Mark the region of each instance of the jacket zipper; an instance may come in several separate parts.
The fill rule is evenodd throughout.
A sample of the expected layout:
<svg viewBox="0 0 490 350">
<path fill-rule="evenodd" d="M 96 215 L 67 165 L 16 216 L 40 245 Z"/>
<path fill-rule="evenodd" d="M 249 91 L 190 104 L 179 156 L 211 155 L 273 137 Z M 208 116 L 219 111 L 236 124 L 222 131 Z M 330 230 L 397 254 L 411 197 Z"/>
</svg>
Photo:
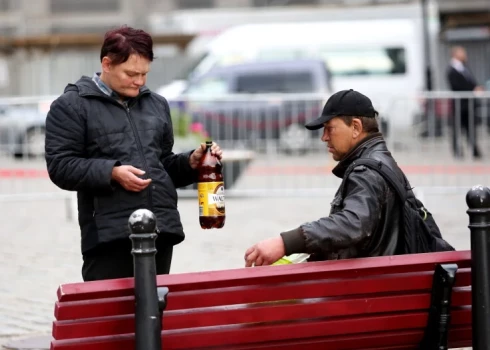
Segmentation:
<svg viewBox="0 0 490 350">
<path fill-rule="evenodd" d="M 127 116 L 136 139 L 138 149 L 143 160 L 143 164 L 145 172 L 145 176 L 143 176 L 147 179 L 149 175 L 149 168 L 147 164 L 140 138 L 139 137 L 136 127 L 130 113 L 130 108 L 126 104 L 125 108 L 127 115 Z M 148 187 L 148 196 L 149 206 L 152 212 L 153 210 L 154 212 L 152 197 L 152 186 L 151 183 Z"/>
<path fill-rule="evenodd" d="M 89 96 L 93 96 L 104 99 L 111 102 L 111 103 L 120 107 L 124 109 L 126 113 L 136 140 L 138 149 L 141 155 L 143 160 L 143 164 L 145 172 L 145 178 L 148 178 L 149 170 L 143 150 L 143 148 L 133 120 L 130 114 L 130 109 L 129 105 L 125 104 L 124 105 L 105 95 L 96 94 L 92 95 L 93 94 L 88 94 Z M 152 197 L 152 187 L 151 183 L 148 188 L 148 202 L 150 210 L 154 212 Z M 139 99 L 142 95 L 147 94 L 146 92 L 141 95 L 135 98 L 134 102 Z M 161 233 L 157 227 L 157 233 Z"/>
</svg>

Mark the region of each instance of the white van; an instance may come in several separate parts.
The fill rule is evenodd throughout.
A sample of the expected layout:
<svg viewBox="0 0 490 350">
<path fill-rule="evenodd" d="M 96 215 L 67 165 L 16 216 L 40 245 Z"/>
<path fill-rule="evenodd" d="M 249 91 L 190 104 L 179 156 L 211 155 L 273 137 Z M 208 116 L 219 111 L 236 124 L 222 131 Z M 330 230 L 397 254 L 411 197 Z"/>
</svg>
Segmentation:
<svg viewBox="0 0 490 350">
<path fill-rule="evenodd" d="M 324 59 L 333 78 L 333 91 L 354 88 L 371 97 L 382 113 L 396 124 L 409 125 L 410 118 L 399 110 L 407 111 L 407 106 L 396 108 L 392 106 L 393 96 L 413 95 L 424 89 L 424 76 L 423 43 L 420 39 L 419 29 L 413 20 L 396 20 L 324 22 L 318 23 L 284 23 L 243 25 L 230 29 L 215 39 L 211 44 L 207 55 L 202 59 L 189 76 L 191 80 L 207 72 L 214 67 L 254 61 L 282 60 L 290 58 L 319 58 Z"/>
<path fill-rule="evenodd" d="M 290 58 L 320 58 L 324 60 L 332 76 L 333 90 L 355 89 L 369 96 L 382 114 L 396 126 L 406 127 L 411 124 L 412 118 L 419 107 L 413 97 L 425 88 L 425 68 L 422 11 L 420 5 L 416 5 L 379 7 L 375 6 L 355 11 L 348 8 L 326 10 L 322 9 L 327 16 L 325 21 L 317 21 L 258 23 L 237 25 L 225 30 L 214 38 L 206 47 L 194 48 L 194 54 L 201 53 L 202 58 L 187 77 L 191 80 L 198 77 L 216 67 L 256 61 L 284 60 Z M 393 96 L 408 96 L 411 98 L 396 102 Z M 435 34 L 431 34 L 431 40 L 435 40 Z M 350 12 L 353 17 L 347 18 Z M 431 33 L 436 33 L 432 27 Z"/>
</svg>

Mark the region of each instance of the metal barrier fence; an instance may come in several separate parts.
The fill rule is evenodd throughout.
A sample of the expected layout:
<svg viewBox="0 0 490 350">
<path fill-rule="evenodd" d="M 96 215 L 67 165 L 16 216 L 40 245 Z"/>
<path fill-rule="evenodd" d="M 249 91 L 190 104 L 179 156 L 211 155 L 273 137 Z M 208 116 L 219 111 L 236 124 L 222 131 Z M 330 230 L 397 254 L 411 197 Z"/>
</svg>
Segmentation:
<svg viewBox="0 0 490 350">
<path fill-rule="evenodd" d="M 221 145 L 225 153 L 225 181 L 228 196 L 323 196 L 334 192 L 341 180 L 330 173 L 335 164 L 320 139 L 321 131 L 311 132 L 302 127 L 305 122 L 318 116 L 328 96 L 283 94 L 279 95 L 244 95 L 215 98 L 200 96 L 170 102 L 175 134 L 175 152 L 193 149 L 208 136 Z M 410 96 L 388 96 L 372 100 L 380 113 L 381 127 L 390 149 L 414 186 L 425 193 L 449 193 L 466 190 L 477 182 L 488 186 L 490 166 L 482 160 L 490 158 L 490 107 L 490 93 L 468 93 L 433 92 Z M 54 96 L 33 97 L 0 98 L 0 201 L 64 199 L 67 204 L 67 213 L 71 218 L 76 208 L 74 194 L 62 191 L 52 184 L 47 175 L 43 156 L 45 115 Z M 195 196 L 195 189 L 191 187 L 178 190 L 181 196 Z M 482 158 L 475 157 L 475 143 L 479 148 Z"/>
</svg>

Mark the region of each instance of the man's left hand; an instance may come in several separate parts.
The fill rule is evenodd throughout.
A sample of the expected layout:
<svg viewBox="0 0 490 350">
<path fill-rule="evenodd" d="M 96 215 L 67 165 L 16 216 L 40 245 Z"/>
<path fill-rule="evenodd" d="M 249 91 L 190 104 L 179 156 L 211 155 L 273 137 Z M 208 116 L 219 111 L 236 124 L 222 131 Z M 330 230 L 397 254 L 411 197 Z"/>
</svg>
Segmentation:
<svg viewBox="0 0 490 350">
<path fill-rule="evenodd" d="M 192 169 L 197 169 L 198 166 L 200 161 L 206 150 L 206 145 L 205 143 L 201 143 L 200 147 L 197 148 L 191 155 L 189 159 L 189 163 Z M 222 153 L 223 153 L 219 146 L 215 143 L 213 141 L 211 148 L 211 153 L 217 157 L 220 161 L 222 158 Z"/>
<path fill-rule="evenodd" d="M 247 250 L 245 254 L 246 267 L 259 266 L 263 266 L 270 265 L 275 262 L 281 258 L 285 255 L 285 248 L 284 243 L 282 237 L 278 237 L 272 238 L 259 242 Z"/>
</svg>

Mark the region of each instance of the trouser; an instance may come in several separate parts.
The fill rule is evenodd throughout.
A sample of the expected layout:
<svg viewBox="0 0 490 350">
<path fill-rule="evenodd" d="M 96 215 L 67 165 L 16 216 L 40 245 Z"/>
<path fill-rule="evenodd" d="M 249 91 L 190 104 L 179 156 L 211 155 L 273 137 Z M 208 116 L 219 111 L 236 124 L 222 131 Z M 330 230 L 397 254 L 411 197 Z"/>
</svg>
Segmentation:
<svg viewBox="0 0 490 350">
<path fill-rule="evenodd" d="M 477 135 L 476 118 L 473 118 L 473 121 L 470 121 L 470 116 L 466 113 L 462 113 L 459 120 L 458 120 L 457 116 L 454 116 L 452 122 L 452 146 L 453 152 L 455 156 L 462 156 L 461 143 L 461 136 L 463 133 L 466 134 L 467 141 L 471 149 L 472 153 L 474 157 L 478 157 L 482 155 L 481 154 L 477 142 Z"/>
<path fill-rule="evenodd" d="M 83 254 L 82 276 L 84 281 L 90 281 L 134 277 L 133 258 L 131 251 L 132 248 L 130 238 L 126 240 L 120 240 L 100 244 L 95 248 Z M 157 274 L 169 274 L 170 270 L 173 251 L 173 246 L 165 245 L 158 245 L 155 258 Z"/>
</svg>

